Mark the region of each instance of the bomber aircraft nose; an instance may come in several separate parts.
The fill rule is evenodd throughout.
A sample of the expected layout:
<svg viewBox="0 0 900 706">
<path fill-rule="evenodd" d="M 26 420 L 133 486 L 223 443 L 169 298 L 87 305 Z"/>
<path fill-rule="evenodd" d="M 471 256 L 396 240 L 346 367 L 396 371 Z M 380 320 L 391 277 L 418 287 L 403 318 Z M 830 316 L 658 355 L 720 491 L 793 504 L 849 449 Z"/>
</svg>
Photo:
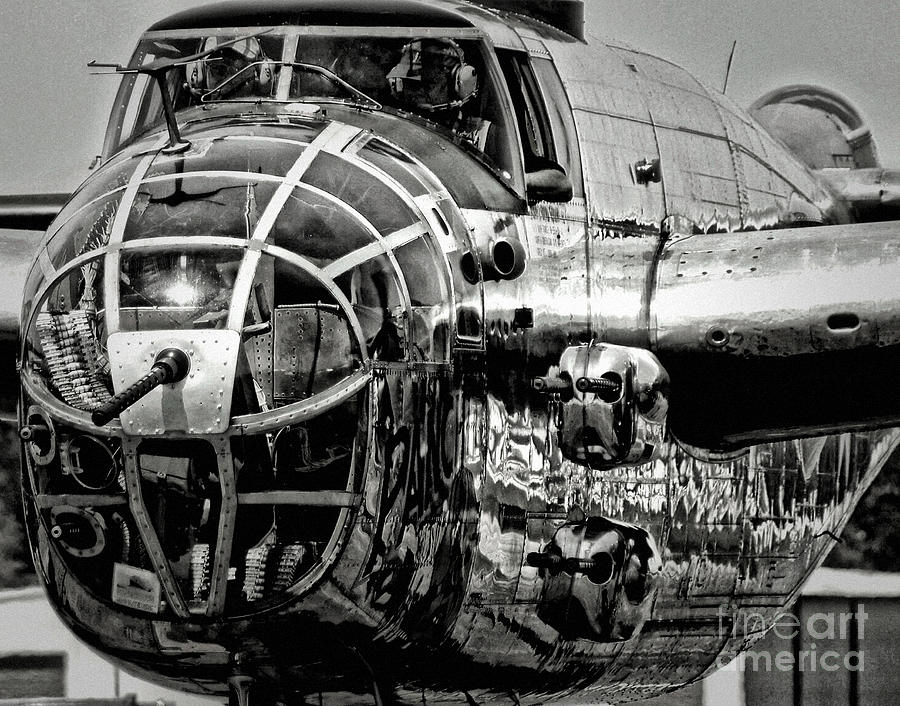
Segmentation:
<svg viewBox="0 0 900 706">
<path fill-rule="evenodd" d="M 46 572 L 74 582 L 66 591 L 81 591 L 142 614 L 178 618 L 249 614 L 305 591 L 327 567 L 346 534 L 348 514 L 359 505 L 372 424 L 370 400 L 378 394 L 402 408 L 402 376 L 418 366 L 434 373 L 449 367 L 450 341 L 456 330 L 451 279 L 444 252 L 462 217 L 439 183 L 420 163 L 369 131 L 319 119 L 281 125 L 222 126 L 192 135 L 190 151 L 134 150 L 108 164 L 81 189 L 52 226 L 29 277 L 23 323 L 22 375 L 28 495 Z"/>
</svg>

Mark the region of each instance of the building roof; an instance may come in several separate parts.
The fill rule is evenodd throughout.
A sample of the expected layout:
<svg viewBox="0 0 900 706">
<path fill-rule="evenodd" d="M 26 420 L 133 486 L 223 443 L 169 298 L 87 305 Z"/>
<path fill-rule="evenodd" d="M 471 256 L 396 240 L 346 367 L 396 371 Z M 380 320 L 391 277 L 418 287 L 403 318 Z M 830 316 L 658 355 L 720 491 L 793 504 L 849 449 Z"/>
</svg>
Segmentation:
<svg viewBox="0 0 900 706">
<path fill-rule="evenodd" d="M 900 598 L 900 573 L 868 571 L 849 569 L 820 568 L 814 571 L 802 589 L 801 595 L 805 597 L 888 598 Z"/>
</svg>

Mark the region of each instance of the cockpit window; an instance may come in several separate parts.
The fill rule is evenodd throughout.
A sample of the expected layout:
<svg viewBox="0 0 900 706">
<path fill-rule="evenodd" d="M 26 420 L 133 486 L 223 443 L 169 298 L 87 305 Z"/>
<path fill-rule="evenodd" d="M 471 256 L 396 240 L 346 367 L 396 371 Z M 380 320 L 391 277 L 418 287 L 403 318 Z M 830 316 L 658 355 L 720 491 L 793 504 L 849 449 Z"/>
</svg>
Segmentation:
<svg viewBox="0 0 900 706">
<path fill-rule="evenodd" d="M 448 37 L 319 36 L 300 36 L 294 61 L 299 63 L 291 68 L 289 99 L 360 103 L 360 94 L 379 104 L 383 109 L 422 119 L 431 125 L 447 131 L 462 144 L 475 148 L 501 169 L 509 170 L 511 158 L 505 137 L 509 128 L 498 92 L 497 75 L 481 40 Z M 315 67 L 325 70 L 328 77 L 315 71 Z"/>
<path fill-rule="evenodd" d="M 173 68 L 168 74 L 167 83 L 176 111 L 199 105 L 204 96 L 213 99 L 265 99 L 274 97 L 278 67 L 284 44 L 284 37 L 265 35 L 242 38 L 241 34 L 230 35 L 184 36 L 147 39 L 140 42 L 129 66 L 143 66 L 158 60 L 173 59 L 209 52 L 205 57 Z M 110 137 L 116 145 L 124 144 L 164 122 L 163 107 L 159 90 L 149 76 L 129 74 L 123 80 L 117 104 L 121 109 L 112 116 Z"/>
<path fill-rule="evenodd" d="M 226 102 L 264 102 L 338 104 L 391 113 L 413 119 L 444 134 L 466 148 L 479 154 L 507 181 L 517 172 L 518 154 L 514 153 L 514 120 L 502 90 L 502 74 L 484 40 L 465 36 L 417 36 L 412 29 L 407 37 L 392 29 L 380 37 L 375 30 L 341 36 L 330 27 L 319 32 L 312 26 L 297 38 L 269 31 L 248 37 L 243 30 L 218 30 L 196 36 L 151 34 L 141 42 L 130 64 L 143 66 L 152 61 L 204 54 L 201 58 L 171 68 L 167 79 L 176 112 Z M 158 89 L 146 75 L 127 75 L 122 84 L 107 143 L 108 152 L 163 124 L 164 116 Z"/>
<path fill-rule="evenodd" d="M 201 40 L 198 53 L 208 55 L 185 65 L 185 76 L 187 87 L 192 95 L 207 99 L 223 100 L 229 98 L 268 98 L 273 96 L 275 73 L 278 66 L 263 49 L 262 38 L 250 37 L 234 40 L 212 36 Z M 272 45 L 270 51 L 277 49 Z"/>
</svg>

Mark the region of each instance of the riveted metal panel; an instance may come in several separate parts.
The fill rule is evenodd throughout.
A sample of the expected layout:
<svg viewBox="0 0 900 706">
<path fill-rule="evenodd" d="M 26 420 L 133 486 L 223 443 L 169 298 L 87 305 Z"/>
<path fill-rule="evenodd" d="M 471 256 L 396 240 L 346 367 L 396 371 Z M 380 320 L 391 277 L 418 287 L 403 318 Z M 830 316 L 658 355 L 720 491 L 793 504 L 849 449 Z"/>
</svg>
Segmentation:
<svg viewBox="0 0 900 706">
<path fill-rule="evenodd" d="M 527 32 L 522 32 L 522 38 L 523 42 L 528 52 L 531 56 L 545 58 L 552 58 L 550 53 L 542 39 L 535 36 L 529 36 L 533 33 Z"/>
<path fill-rule="evenodd" d="M 647 226 L 666 216 L 678 215 L 689 219 L 697 230 L 731 230 L 768 227 L 794 220 L 821 220 L 823 211 L 834 209 L 834 202 L 810 173 L 726 97 L 712 93 L 681 68 L 665 60 L 626 48 L 599 44 L 577 48 L 561 42 L 545 41 L 541 44 L 551 53 L 570 94 L 583 147 L 587 193 L 592 216 L 601 220 L 630 221 Z M 661 160 L 662 184 L 637 185 L 631 182 L 629 171 L 638 161 L 651 160 L 656 149 Z"/>
<path fill-rule="evenodd" d="M 642 226 L 656 226 L 666 217 L 662 188 L 659 183 L 637 184 L 632 175 L 632 169 L 635 164 L 659 159 L 653 126 L 648 122 L 585 111 L 575 110 L 575 116 L 582 142 L 586 194 L 591 218 L 599 221 L 632 222 Z"/>
<path fill-rule="evenodd" d="M 289 399 L 296 399 L 306 395 L 306 380 L 302 378 L 303 369 L 307 368 L 310 361 L 305 360 L 304 350 L 307 338 L 313 335 L 308 329 L 308 323 L 301 309 L 280 309 L 275 311 L 275 347 L 274 396 L 276 400 Z"/>
<path fill-rule="evenodd" d="M 675 128 L 657 127 L 663 177 L 667 215 L 677 214 L 690 220 L 700 231 L 739 230 L 742 226 L 741 207 L 735 172 L 735 165 L 731 149 L 726 139 L 697 134 Z"/>
<path fill-rule="evenodd" d="M 719 108 L 703 86 L 681 68 L 665 60 L 640 52 L 615 47 L 614 51 L 635 74 L 650 111 L 658 139 L 667 215 L 677 214 L 688 218 L 701 230 L 733 230 L 741 227 L 741 210 L 734 159 Z"/>
<path fill-rule="evenodd" d="M 278 307 L 275 312 L 273 381 L 274 385 L 273 398 L 280 403 L 304 398 L 322 389 L 322 383 L 327 380 L 336 381 L 348 360 L 352 360 L 354 356 L 347 326 L 338 313 L 321 306 Z"/>
<path fill-rule="evenodd" d="M 744 227 L 763 228 L 780 221 L 797 220 L 791 217 L 802 207 L 805 220 L 819 220 L 835 208 L 834 198 L 827 192 L 806 167 L 725 96 L 718 95 L 713 97 L 720 107 L 722 120 L 730 140 L 735 147 L 736 167 L 739 181 L 746 196 Z"/>
<path fill-rule="evenodd" d="M 627 65 L 639 74 L 647 77 L 655 82 L 678 90 L 693 92 L 701 96 L 707 96 L 707 90 L 691 75 L 681 67 L 665 59 L 627 47 L 610 44 L 609 47 L 624 60 Z"/>
<path fill-rule="evenodd" d="M 273 335 L 271 331 L 255 336 L 249 343 L 249 362 L 254 374 L 254 378 L 265 392 L 272 391 L 274 382 L 273 369 Z"/>
<path fill-rule="evenodd" d="M 659 350 L 682 351 L 705 350 L 752 356 L 781 356 L 832 350 L 843 350 L 874 344 L 884 346 L 900 344 L 900 323 L 896 312 L 900 310 L 896 284 L 900 279 L 900 250 L 893 223 L 876 223 L 744 233 L 738 239 L 724 235 L 687 238 L 671 244 L 663 258 L 653 304 Z"/>
<path fill-rule="evenodd" d="M 166 348 L 174 347 L 183 350 L 190 357 L 190 368 L 186 378 L 177 383 L 157 387 L 120 415 L 125 434 L 155 436 L 174 431 L 207 434 L 220 433 L 226 430 L 229 424 L 233 386 L 240 343 L 240 333 L 232 330 L 191 330 L 185 331 L 152 331 L 116 332 L 109 337 L 108 346 L 114 390 L 117 394 L 149 372 L 157 354 Z"/>
</svg>

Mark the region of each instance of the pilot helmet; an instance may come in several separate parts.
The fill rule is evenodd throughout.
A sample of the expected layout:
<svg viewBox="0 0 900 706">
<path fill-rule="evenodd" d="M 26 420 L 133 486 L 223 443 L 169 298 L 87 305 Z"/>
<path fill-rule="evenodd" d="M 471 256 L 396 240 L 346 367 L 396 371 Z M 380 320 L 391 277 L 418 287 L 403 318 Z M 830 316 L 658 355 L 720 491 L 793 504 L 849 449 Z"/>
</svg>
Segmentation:
<svg viewBox="0 0 900 706">
<path fill-rule="evenodd" d="M 255 92 L 259 90 L 266 91 L 270 88 L 273 76 L 273 64 L 268 61 L 258 40 L 254 37 L 248 37 L 230 44 L 218 37 L 212 36 L 204 39 L 198 51 L 200 53 L 211 52 L 222 43 L 227 45 L 203 59 L 187 63 L 185 69 L 188 86 L 194 92 L 203 92 L 215 89 L 228 79 L 255 62 L 261 62 L 253 72 L 248 72 L 244 79 L 237 79 L 238 83 L 229 93 L 234 93 L 251 81 L 256 85 L 249 87 Z"/>
<path fill-rule="evenodd" d="M 387 78 L 393 97 L 404 105 L 426 113 L 460 107 L 476 95 L 478 86 L 476 69 L 467 63 L 462 48 L 452 40 L 444 38 L 424 38 L 411 41 L 403 47 L 400 62 L 389 71 Z"/>
</svg>

